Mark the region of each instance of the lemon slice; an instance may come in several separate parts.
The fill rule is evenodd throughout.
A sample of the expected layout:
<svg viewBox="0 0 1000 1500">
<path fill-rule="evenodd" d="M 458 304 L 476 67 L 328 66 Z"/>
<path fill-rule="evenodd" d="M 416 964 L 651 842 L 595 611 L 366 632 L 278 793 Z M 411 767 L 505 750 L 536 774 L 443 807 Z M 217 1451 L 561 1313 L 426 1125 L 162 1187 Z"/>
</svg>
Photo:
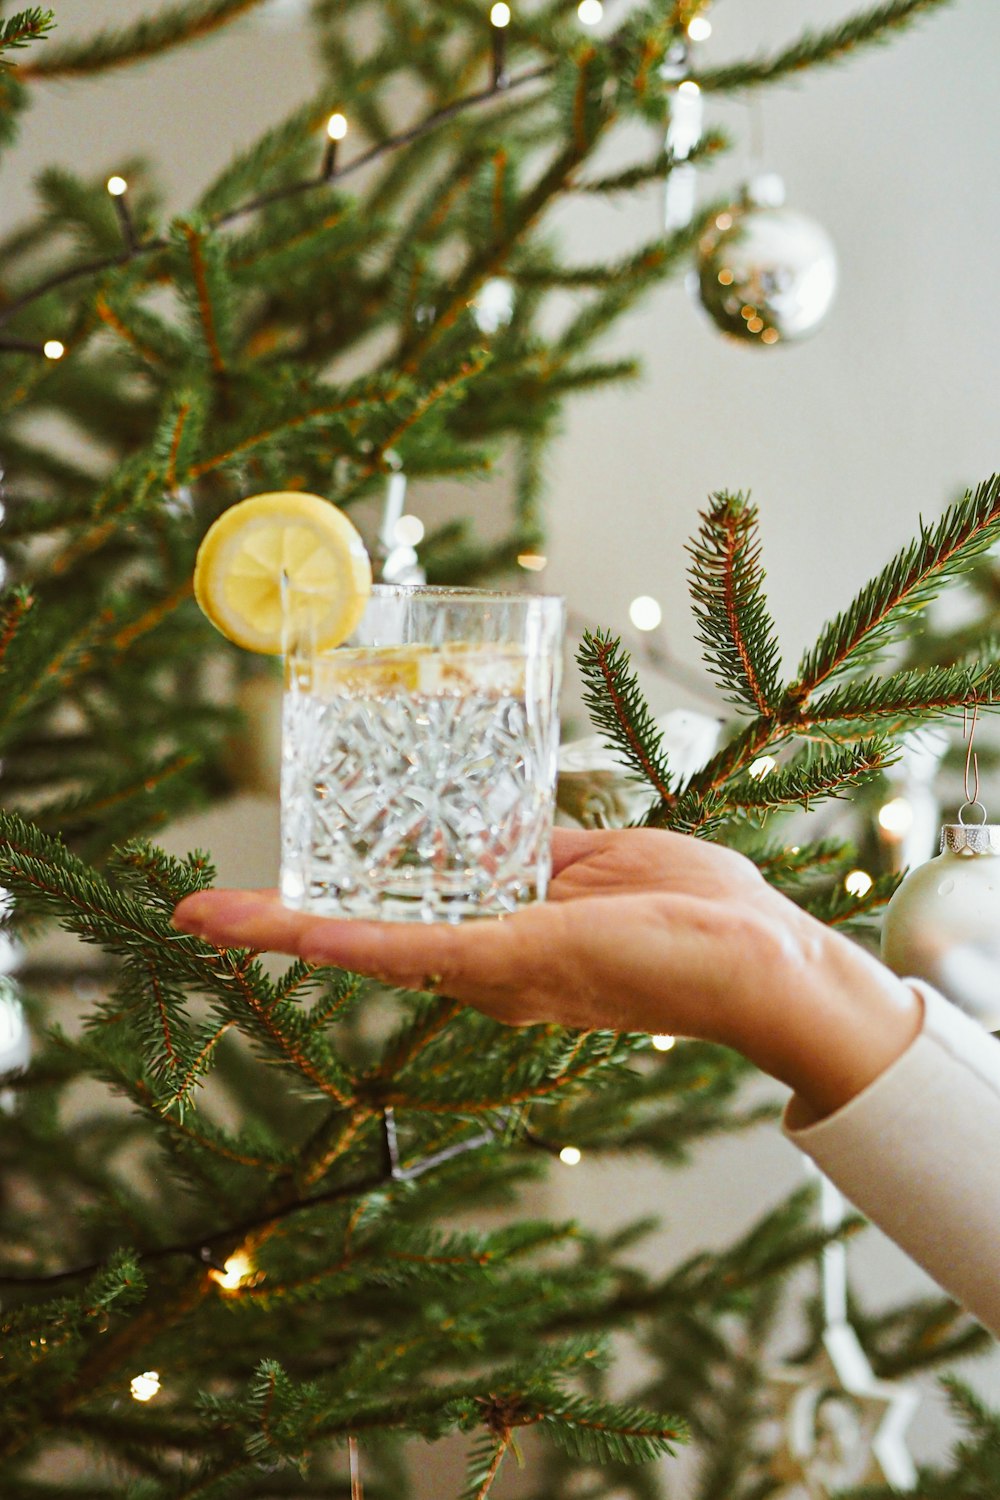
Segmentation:
<svg viewBox="0 0 1000 1500">
<path fill-rule="evenodd" d="M 244 648 L 263 654 L 280 654 L 294 639 L 307 648 L 326 649 L 342 643 L 358 625 L 372 591 L 371 563 L 360 534 L 343 512 L 318 496 L 296 492 L 274 492 L 254 496 L 232 506 L 212 524 L 199 547 L 194 574 L 194 596 L 206 616 L 223 635 Z"/>
</svg>

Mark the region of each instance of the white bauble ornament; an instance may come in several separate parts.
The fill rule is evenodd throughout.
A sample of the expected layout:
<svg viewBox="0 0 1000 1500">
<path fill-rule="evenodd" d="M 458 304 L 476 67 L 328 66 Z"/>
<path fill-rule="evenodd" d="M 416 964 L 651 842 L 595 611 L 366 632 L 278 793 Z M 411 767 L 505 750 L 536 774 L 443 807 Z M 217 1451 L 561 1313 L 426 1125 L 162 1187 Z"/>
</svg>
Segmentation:
<svg viewBox="0 0 1000 1500">
<path fill-rule="evenodd" d="M 1000 1030 L 1000 825 L 946 825 L 942 831 L 940 855 L 908 873 L 887 907 L 882 932 L 882 956 L 887 965 L 899 975 L 924 979 L 954 1004 L 992 1031 Z"/>
<path fill-rule="evenodd" d="M 739 204 L 719 215 L 700 241 L 691 286 L 696 299 L 721 331 L 746 343 L 768 346 L 799 340 L 817 331 L 828 315 L 836 293 L 838 274 L 836 253 L 829 235 L 815 220 L 784 206 L 781 181 L 770 175 L 749 186 Z"/>
</svg>

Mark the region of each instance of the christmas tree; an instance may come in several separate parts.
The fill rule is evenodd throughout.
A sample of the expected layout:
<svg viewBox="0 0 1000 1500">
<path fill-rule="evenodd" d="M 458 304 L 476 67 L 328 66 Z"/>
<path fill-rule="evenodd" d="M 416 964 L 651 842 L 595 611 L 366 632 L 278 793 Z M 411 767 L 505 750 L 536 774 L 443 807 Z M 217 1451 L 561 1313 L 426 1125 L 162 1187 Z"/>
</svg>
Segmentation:
<svg viewBox="0 0 1000 1500">
<path fill-rule="evenodd" d="M 716 203 L 617 263 L 570 264 L 546 230 L 545 211 L 570 193 L 617 195 L 705 162 L 727 142 L 710 130 L 682 152 L 663 141 L 684 84 L 710 97 L 764 86 L 881 42 L 942 0 L 894 0 L 738 65 L 702 70 L 688 45 L 699 2 L 642 5 L 598 35 L 563 3 L 516 11 L 435 0 L 387 0 L 351 11 L 322 0 L 313 9 L 324 88 L 240 154 L 185 214 L 163 222 L 153 174 L 138 161 L 95 183 L 54 167 L 39 179 L 40 214 L 0 243 L 6 579 L 0 637 L 3 779 L 0 870 L 14 936 L 56 921 L 108 955 L 100 990 L 75 1015 L 59 994 L 4 978 L 4 1016 L 13 1034 L 24 1001 L 36 1045 L 29 1069 L 5 1080 L 0 1298 L 2 1493 L 17 1496 L 407 1495 L 419 1480 L 423 1441 L 461 1433 L 469 1446 L 463 1500 L 503 1494 L 522 1433 L 540 1434 L 521 1487 L 531 1497 L 669 1494 L 653 1459 L 692 1438 L 705 1449 L 697 1500 L 764 1500 L 788 1480 L 762 1427 L 770 1391 L 769 1344 L 787 1275 L 854 1227 L 820 1223 L 809 1191 L 773 1211 L 727 1253 L 643 1276 L 628 1258 L 634 1239 L 526 1217 L 518 1202 L 566 1145 L 680 1161 L 690 1143 L 760 1117 L 739 1095 L 749 1067 L 725 1050 L 691 1042 L 660 1053 L 645 1035 L 505 1029 L 441 996 L 388 992 L 350 975 L 297 962 L 276 973 L 251 953 L 213 948 L 170 927 L 175 901 L 212 881 L 208 855 L 170 858 L 145 840 L 159 826 L 232 790 L 235 681 L 248 668 L 199 615 L 190 595 L 195 551 L 209 523 L 247 493 L 293 488 L 321 494 L 355 515 L 385 567 L 401 565 L 385 525 L 400 476 L 476 480 L 502 465 L 513 477 L 511 513 L 482 527 L 446 520 L 401 561 L 438 583 L 487 581 L 540 555 L 545 452 L 566 398 L 633 373 L 600 353 L 601 335 L 651 287 L 682 268 L 721 212 Z M 873 782 L 907 730 L 994 701 L 1000 668 L 983 630 L 946 643 L 938 660 L 892 658 L 928 602 L 1000 540 L 1000 483 L 988 479 L 928 526 L 827 627 L 786 682 L 766 598 L 754 508 L 740 495 L 716 495 L 693 542 L 693 604 L 707 664 L 734 714 L 723 748 L 689 780 L 678 776 L 620 641 L 591 633 L 579 661 L 595 723 L 652 795 L 647 823 L 735 845 L 808 910 L 845 930 L 867 930 L 897 877 L 845 890 L 852 853 L 836 840 L 786 842 L 778 814 Z M 37 79 L 99 75 L 199 39 L 253 8 L 253 0 L 187 0 L 68 45 L 40 7 L 3 20 L 2 122 L 8 150 Z M 852 1320 L 882 1376 L 948 1362 L 986 1337 L 947 1302 Z M 997 1480 L 995 1419 L 957 1386 L 973 1435 L 948 1472 L 921 1479 L 926 1495 L 984 1495 Z M 609 1340 L 627 1332 L 649 1356 L 640 1389 L 608 1365 Z M 598 152 L 614 130 L 640 124 L 633 162 L 604 173 Z M 37 418 L 55 413 L 86 445 L 40 440 Z M 72 1101 L 83 1079 L 100 1081 L 102 1105 L 80 1116 Z M 821 1343 L 822 1313 L 815 1307 L 803 1368 Z M 552 333 L 551 300 L 571 309 Z"/>
</svg>

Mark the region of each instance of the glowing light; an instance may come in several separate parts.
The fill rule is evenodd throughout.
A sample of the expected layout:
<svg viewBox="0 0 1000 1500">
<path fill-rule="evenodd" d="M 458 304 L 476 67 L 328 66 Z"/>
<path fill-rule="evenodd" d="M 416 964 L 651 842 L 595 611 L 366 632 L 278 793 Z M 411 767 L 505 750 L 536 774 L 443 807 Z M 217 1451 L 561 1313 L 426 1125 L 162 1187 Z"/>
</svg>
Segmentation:
<svg viewBox="0 0 1000 1500">
<path fill-rule="evenodd" d="M 732 227 L 733 221 L 732 215 L 728 212 L 722 212 L 716 216 L 715 223 L 716 227 L 721 231 L 726 231 Z"/>
<path fill-rule="evenodd" d="M 679 88 L 679 92 L 689 95 L 697 95 L 701 92 L 700 87 L 695 81 L 689 79 L 680 83 Z"/>
<path fill-rule="evenodd" d="M 629 608 L 629 618 L 636 629 L 646 632 L 656 630 L 662 622 L 662 610 L 658 601 L 650 596 L 639 596 L 631 601 Z"/>
<path fill-rule="evenodd" d="M 721 285 L 731 285 L 734 280 L 734 274 L 732 270 L 728 268 L 724 268 L 718 272 L 718 280 Z"/>
<path fill-rule="evenodd" d="M 712 24 L 707 18 L 698 16 L 693 18 L 687 28 L 687 34 L 692 41 L 705 41 L 712 33 Z"/>
<path fill-rule="evenodd" d="M 671 1050 L 676 1044 L 676 1039 L 673 1035 L 667 1034 L 655 1034 L 650 1037 L 652 1047 L 657 1051 L 664 1052 Z"/>
<path fill-rule="evenodd" d="M 493 26 L 502 29 L 509 25 L 511 18 L 511 7 L 503 0 L 497 0 L 490 10 L 490 21 Z"/>
<path fill-rule="evenodd" d="M 753 318 L 756 314 L 756 308 L 750 304 L 744 304 L 741 310 L 741 316 L 746 320 Z"/>
<path fill-rule="evenodd" d="M 582 24 L 590 26 L 597 26 L 603 18 L 604 9 L 601 0 L 581 0 L 577 11 L 578 17 Z"/>
<path fill-rule="evenodd" d="M 393 529 L 393 539 L 396 544 L 402 546 L 414 547 L 422 540 L 425 534 L 425 525 L 418 516 L 410 514 L 404 514 L 397 521 Z"/>
<path fill-rule="evenodd" d="M 765 755 L 752 762 L 746 772 L 752 779 L 761 780 L 773 772 L 777 765 L 776 757 Z"/>
<path fill-rule="evenodd" d="M 348 123 L 346 118 L 341 112 L 334 112 L 328 119 L 326 130 L 328 137 L 332 140 L 341 140 L 345 138 L 348 132 Z"/>
<path fill-rule="evenodd" d="M 884 804 L 878 814 L 878 821 L 882 829 L 892 837 L 901 837 L 911 830 L 914 816 L 911 804 L 903 797 L 897 797 Z"/>
<path fill-rule="evenodd" d="M 777 329 L 769 327 L 762 332 L 761 337 L 762 342 L 769 344 L 773 344 L 779 341 L 780 335 Z"/>
<path fill-rule="evenodd" d="M 132 1378 L 130 1385 L 130 1392 L 134 1400 L 141 1402 L 148 1402 L 157 1394 L 161 1387 L 161 1381 L 157 1371 L 147 1371 Z"/>
<path fill-rule="evenodd" d="M 753 333 L 758 333 L 762 331 L 764 327 L 764 322 L 757 314 L 746 321 L 748 330 Z"/>
<path fill-rule="evenodd" d="M 572 1166 L 578 1165 L 582 1158 L 582 1153 L 578 1147 L 568 1145 L 563 1147 L 559 1153 L 559 1158 L 565 1165 Z"/>
<path fill-rule="evenodd" d="M 248 1256 L 242 1252 L 236 1252 L 225 1261 L 224 1270 L 220 1271 L 213 1269 L 209 1272 L 210 1277 L 225 1290 L 236 1290 L 253 1274 L 253 1266 Z"/>
<path fill-rule="evenodd" d="M 541 554 L 533 553 L 522 553 L 517 556 L 517 562 L 520 567 L 528 571 L 539 572 L 545 569 L 548 563 L 547 557 Z"/>
<path fill-rule="evenodd" d="M 844 886 L 848 893 L 857 897 L 862 897 L 870 891 L 874 883 L 871 876 L 865 870 L 857 869 L 850 872 L 844 880 Z"/>
<path fill-rule="evenodd" d="M 106 186 L 109 194 L 115 197 L 123 196 L 127 192 L 128 186 L 127 182 L 121 175 L 113 175 L 108 180 Z"/>
<path fill-rule="evenodd" d="M 64 345 L 60 340 L 52 339 L 45 342 L 43 346 L 43 353 L 47 359 L 55 361 L 61 359 L 66 352 Z"/>
</svg>

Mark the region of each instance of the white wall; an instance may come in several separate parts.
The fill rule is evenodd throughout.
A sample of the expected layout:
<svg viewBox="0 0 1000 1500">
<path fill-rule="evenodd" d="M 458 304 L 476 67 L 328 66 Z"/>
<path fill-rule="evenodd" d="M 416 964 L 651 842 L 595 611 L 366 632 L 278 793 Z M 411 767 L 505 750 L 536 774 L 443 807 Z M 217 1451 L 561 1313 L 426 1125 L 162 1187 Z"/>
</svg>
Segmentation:
<svg viewBox="0 0 1000 1500">
<path fill-rule="evenodd" d="M 838 244 L 842 268 L 841 295 L 828 327 L 812 343 L 766 350 L 729 345 L 695 312 L 681 284 L 662 289 L 617 328 L 608 349 L 642 354 L 645 381 L 576 402 L 552 455 L 551 568 L 545 579 L 584 615 L 627 632 L 627 603 L 640 592 L 660 598 L 671 650 L 694 663 L 681 548 L 709 491 L 749 487 L 761 508 L 773 607 L 790 657 L 914 529 L 919 512 L 933 517 L 956 492 L 1000 467 L 995 409 L 1000 361 L 1000 302 L 995 293 L 1000 217 L 994 165 L 1000 141 L 995 62 L 1000 46 L 1000 9 L 983 0 L 960 0 L 891 46 L 760 98 L 766 161 L 786 178 L 790 204 L 819 218 Z M 0 164 L 0 196 L 8 223 L 24 215 L 30 172 L 55 160 L 82 170 L 108 170 L 137 149 L 159 160 L 172 207 L 179 207 L 240 143 L 294 105 L 309 88 L 310 58 L 290 0 L 282 0 L 289 18 L 247 21 L 198 50 L 96 83 L 41 87 L 18 149 Z M 684 1177 L 605 1164 L 556 1174 L 552 1209 L 608 1223 L 659 1206 L 669 1223 L 650 1253 L 670 1260 L 705 1245 L 721 1245 L 801 1178 L 801 1163 L 772 1129 L 709 1146 Z M 778 44 L 805 18 L 819 25 L 848 9 L 825 0 L 771 0 L 770 5 L 719 5 L 705 62 Z M 174 842 L 214 844 L 226 879 L 263 884 L 274 870 L 273 810 L 262 804 L 176 833 Z M 608 209 L 572 201 L 555 215 L 581 260 L 624 249 L 657 232 L 660 193 L 650 190 Z M 864 1295 L 876 1301 L 928 1290 L 928 1283 L 894 1248 L 873 1232 L 851 1252 Z M 146 10 L 139 0 L 60 0 L 63 35 Z M 922 1457 L 941 1452 L 950 1431 L 932 1394 L 912 1440 Z M 681 689 L 649 679 L 656 709 L 684 700 Z M 717 115 L 745 138 L 750 119 L 747 107 L 730 106 Z M 970 1372 L 1000 1399 L 1000 1360 Z M 747 168 L 745 153 L 715 173 L 712 193 Z"/>
</svg>

